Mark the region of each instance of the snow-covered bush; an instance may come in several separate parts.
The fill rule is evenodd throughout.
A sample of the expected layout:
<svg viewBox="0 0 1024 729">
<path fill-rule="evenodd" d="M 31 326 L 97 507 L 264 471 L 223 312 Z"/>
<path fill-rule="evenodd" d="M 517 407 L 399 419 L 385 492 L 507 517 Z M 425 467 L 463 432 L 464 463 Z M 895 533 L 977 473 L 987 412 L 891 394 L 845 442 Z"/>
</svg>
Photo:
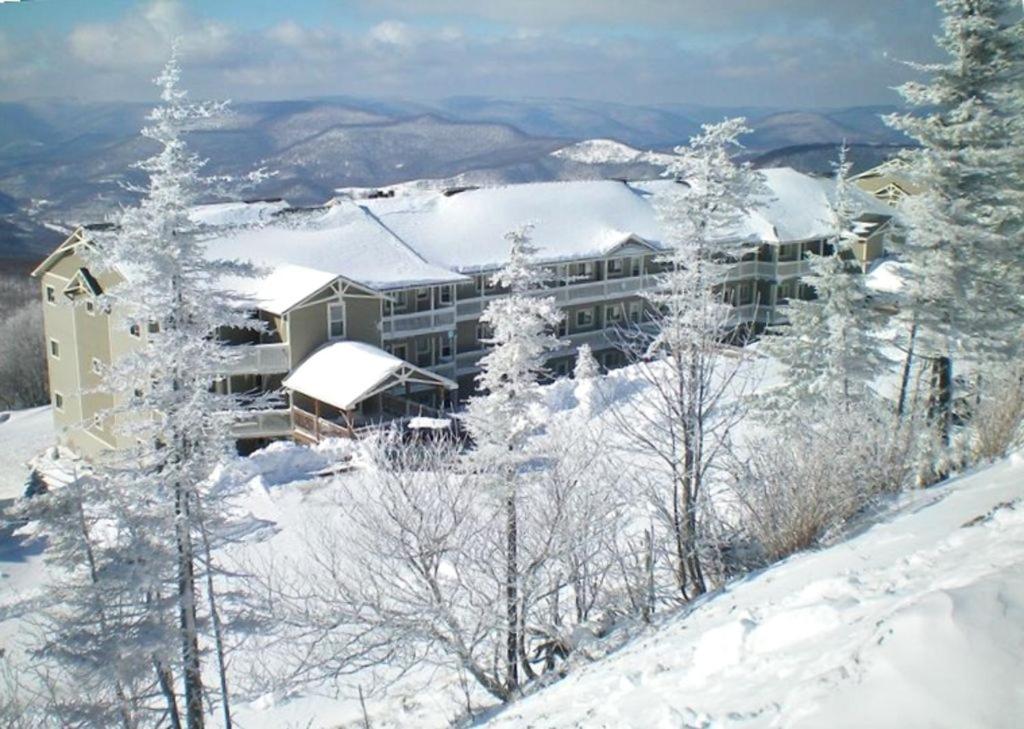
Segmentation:
<svg viewBox="0 0 1024 729">
<path fill-rule="evenodd" d="M 1024 440 L 1024 367 L 1017 365 L 1006 369 L 1000 368 L 983 377 L 979 396 L 971 414 L 970 422 L 972 439 L 971 454 L 975 461 L 983 462 L 1003 457 L 1012 449 L 1021 445 Z"/>
<path fill-rule="evenodd" d="M 887 421 L 872 414 L 855 413 L 845 418 L 816 423 L 812 421 L 783 423 L 745 443 L 747 456 L 733 464 L 731 489 L 735 502 L 739 530 L 755 542 L 766 562 L 773 562 L 795 552 L 815 545 L 841 527 L 880 494 L 899 490 L 908 484 L 913 472 L 912 459 L 907 457 L 911 442 L 895 432 Z"/>
</svg>

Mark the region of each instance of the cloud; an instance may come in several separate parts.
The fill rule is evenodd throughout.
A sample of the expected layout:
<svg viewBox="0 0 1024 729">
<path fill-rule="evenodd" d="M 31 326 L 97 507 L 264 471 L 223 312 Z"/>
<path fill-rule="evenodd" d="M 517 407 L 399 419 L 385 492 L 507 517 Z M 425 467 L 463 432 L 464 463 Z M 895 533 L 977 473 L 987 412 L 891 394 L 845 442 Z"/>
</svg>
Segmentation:
<svg viewBox="0 0 1024 729">
<path fill-rule="evenodd" d="M 197 13 L 194 5 L 177 0 L 151 0 L 110 21 L 79 24 L 64 39 L 55 33 L 15 52 L 0 38 L 0 98 L 66 95 L 100 99 L 153 99 L 150 80 L 166 58 L 172 41 L 179 37 L 187 83 L 195 95 L 237 98 L 286 98 L 341 94 L 419 99 L 459 95 L 576 97 L 635 103 L 677 102 L 789 106 L 847 105 L 895 100 L 889 89 L 907 71 L 884 56 L 887 49 L 902 57 L 920 57 L 914 46 L 926 47 L 935 26 L 921 18 L 896 24 L 891 6 L 917 6 L 919 0 L 897 3 L 867 0 L 857 3 L 802 0 L 733 0 L 724 13 L 721 0 L 632 0 L 628 3 L 599 0 L 520 0 L 470 4 L 453 0 L 373 0 L 364 0 L 367 23 L 343 26 L 303 23 L 301 16 L 261 28 L 239 28 Z M 895 30 L 918 39 L 897 44 L 887 39 Z M 481 20 L 499 24 L 480 27 Z"/>
</svg>

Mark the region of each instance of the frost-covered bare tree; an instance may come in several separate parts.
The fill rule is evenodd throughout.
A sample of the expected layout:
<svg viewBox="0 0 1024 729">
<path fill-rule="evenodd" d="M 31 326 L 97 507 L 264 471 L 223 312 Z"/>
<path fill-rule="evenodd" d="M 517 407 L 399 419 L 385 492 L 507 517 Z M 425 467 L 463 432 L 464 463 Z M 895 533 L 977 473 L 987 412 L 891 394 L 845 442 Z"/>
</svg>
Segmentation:
<svg viewBox="0 0 1024 729">
<path fill-rule="evenodd" d="M 224 105 L 191 103 L 179 87 L 180 69 L 174 55 L 156 80 L 163 102 L 150 113 L 143 134 L 158 150 L 138 166 L 148 175 L 148 183 L 136 190 L 141 201 L 123 211 L 111 232 L 96 235 L 86 256 L 92 269 L 114 280 L 97 303 L 109 311 L 112 325 L 137 334 L 136 344 L 104 373 L 102 389 L 114 395 L 115 405 L 102 415 L 126 445 L 97 459 L 89 476 L 81 481 L 96 486 L 52 497 L 70 501 L 39 517 L 50 556 L 64 567 L 64 578 L 55 582 L 48 619 L 52 637 L 40 654 L 74 675 L 91 661 L 98 667 L 91 680 L 98 690 L 84 694 L 117 712 L 117 724 L 131 727 L 141 714 L 147 723 L 198 728 L 205 724 L 206 708 L 215 698 L 205 695 L 202 676 L 203 630 L 215 632 L 209 644 L 219 652 L 218 621 L 208 619 L 215 605 L 212 591 L 200 598 L 204 538 L 219 524 L 224 513 L 217 493 L 209 488 L 211 473 L 235 450 L 230 428 L 244 405 L 237 396 L 219 394 L 213 383 L 241 353 L 220 340 L 224 329 L 252 327 L 246 303 L 228 290 L 226 280 L 255 274 L 250 265 L 212 259 L 207 250 L 208 231 L 189 215 L 193 206 L 225 191 L 228 180 L 202 176 L 203 161 L 187 150 L 186 134 L 197 126 L 214 124 Z M 221 669 L 223 722 L 230 726 L 225 677 Z M 141 704 L 125 708 L 141 695 Z"/>
<path fill-rule="evenodd" d="M 30 407 L 48 403 L 48 391 L 47 368 L 43 330 L 43 313 L 37 301 L 23 305 L 6 315 L 0 325 L 0 342 L 4 342 L 0 354 L 0 408 L 11 409 Z"/>
<path fill-rule="evenodd" d="M 906 172 L 922 189 L 922 193 L 907 198 L 901 208 L 907 228 L 906 253 L 912 271 L 907 310 L 916 328 L 916 350 L 929 361 L 932 370 L 928 406 L 935 441 L 934 456 L 925 467 L 925 481 L 940 477 L 949 470 L 955 358 L 983 359 L 1019 356 L 1020 326 L 1024 296 L 1024 248 L 1020 245 L 1024 216 L 1024 167 L 1021 150 L 1024 85 L 1024 26 L 1016 0 L 938 0 L 944 19 L 938 43 L 949 59 L 938 63 L 913 65 L 928 80 L 904 84 L 899 91 L 916 112 L 890 115 L 887 124 L 906 133 L 921 145 L 905 154 Z"/>
<path fill-rule="evenodd" d="M 419 665 L 441 666 L 469 677 L 470 682 L 501 702 L 513 700 L 521 687 L 510 688 L 507 673 L 507 510 L 505 500 L 493 498 L 491 472 L 478 470 L 476 458 L 451 439 L 409 440 L 398 430 L 386 430 L 361 443 L 361 470 L 337 482 L 336 507 L 310 528 L 301 553 L 269 555 L 248 565 L 251 618 L 266 627 L 251 639 L 260 642 L 263 661 L 252 678 L 264 689 L 291 689 L 306 682 L 339 682 L 356 671 L 373 688 L 386 685 Z M 622 501 L 602 478 L 612 478 L 612 466 L 601 467 L 598 440 L 586 437 L 577 423 L 544 435 L 543 446 L 550 456 L 537 459 L 533 470 L 517 483 L 517 610 L 516 659 L 522 682 L 560 668 L 566 656 L 600 630 L 617 593 L 608 583 L 614 564 L 609 542 L 615 538 Z"/>
<path fill-rule="evenodd" d="M 728 266 L 721 261 L 743 247 L 738 233 L 744 213 L 764 199 L 766 188 L 760 174 L 731 158 L 747 128 L 742 118 L 709 125 L 685 147 L 677 147 L 665 173 L 673 182 L 672 189 L 654 201 L 672 250 L 660 259 L 663 269 L 656 292 L 649 296 L 651 312 L 647 330 L 633 331 L 628 354 L 645 387 L 622 408 L 616 409 L 618 423 L 630 441 L 649 453 L 657 468 L 653 492 L 658 511 L 667 528 L 678 595 L 689 600 L 706 591 L 708 583 L 703 564 L 704 517 L 710 515 L 709 477 L 728 450 L 732 430 L 746 409 L 742 401 L 749 369 L 743 355 L 722 343 L 736 325 L 721 286 Z"/>
</svg>

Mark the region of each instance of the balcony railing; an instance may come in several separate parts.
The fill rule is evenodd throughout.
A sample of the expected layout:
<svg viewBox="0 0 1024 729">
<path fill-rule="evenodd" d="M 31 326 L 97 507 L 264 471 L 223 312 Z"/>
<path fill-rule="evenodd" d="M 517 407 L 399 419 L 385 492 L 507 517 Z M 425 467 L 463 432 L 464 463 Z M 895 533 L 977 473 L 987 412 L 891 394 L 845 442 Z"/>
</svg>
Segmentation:
<svg viewBox="0 0 1024 729">
<path fill-rule="evenodd" d="M 450 328 L 454 326 L 456 317 L 454 307 L 416 313 L 385 316 L 381 323 L 381 330 L 384 335 L 404 334 L 416 332 Z"/>
<path fill-rule="evenodd" d="M 269 374 L 279 374 L 288 372 L 290 368 L 290 361 L 288 345 L 283 343 L 273 344 L 243 345 L 231 348 L 233 352 L 238 354 L 228 365 L 224 375 Z"/>
<path fill-rule="evenodd" d="M 787 261 L 778 263 L 776 268 L 775 275 L 777 279 L 782 279 L 794 277 L 807 273 L 810 269 L 810 263 L 804 259 L 799 261 Z"/>
<path fill-rule="evenodd" d="M 591 281 L 538 290 L 538 295 L 550 296 L 560 305 L 598 301 L 653 289 L 658 285 L 658 277 L 654 274 L 597 281 Z M 457 319 L 462 320 L 473 319 L 479 316 L 490 300 L 499 296 L 493 295 L 468 299 L 457 301 Z"/>
</svg>

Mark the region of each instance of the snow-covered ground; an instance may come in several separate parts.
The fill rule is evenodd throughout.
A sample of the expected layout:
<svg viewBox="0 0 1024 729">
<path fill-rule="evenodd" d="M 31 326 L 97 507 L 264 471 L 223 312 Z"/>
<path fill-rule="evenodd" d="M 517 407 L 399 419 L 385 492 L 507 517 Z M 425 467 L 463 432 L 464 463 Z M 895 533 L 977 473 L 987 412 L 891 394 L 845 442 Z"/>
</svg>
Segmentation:
<svg viewBox="0 0 1024 729">
<path fill-rule="evenodd" d="M 568 678 L 480 721 L 490 726 L 743 728 L 754 727 L 1024 727 L 1024 457 L 1017 456 L 938 488 L 903 495 L 877 523 L 826 549 L 797 555 L 708 597 L 684 614 L 668 616 L 602 661 L 575 668 Z M 300 553 L 312 528 L 328 518 L 350 479 L 359 478 L 359 471 L 332 476 L 322 473 L 350 447 L 343 442 L 314 449 L 281 442 L 231 464 L 222 476 L 238 485 L 237 508 L 251 527 L 247 539 L 222 557 L 229 563 L 257 556 Z M 233 706 L 239 725 L 252 729 L 363 726 L 357 691 L 371 680 L 356 673 L 333 685 L 307 685 L 285 693 L 247 691 Z M 367 711 L 374 727 L 445 727 L 462 713 L 466 701 L 452 672 L 426 669 L 409 675 L 385 694 L 367 695 Z M 47 577 L 39 548 L 7 533 L 0 534 L 0 648 L 17 658 L 25 632 L 17 605 L 29 606 Z M 17 412 L 0 429 L 0 483 L 21 489 L 26 471 L 24 462 L 53 441 L 48 409 Z M 239 646 L 231 664 L 239 691 L 258 653 L 258 641 Z M 572 382 L 550 388 L 550 405 L 561 399 L 565 418 L 578 405 Z M 604 379 L 617 395 L 627 396 L 635 382 L 627 369 Z M 474 708 L 487 704 L 475 694 Z"/>
<path fill-rule="evenodd" d="M 893 517 L 825 550 L 800 554 L 729 586 L 600 662 L 578 670 L 563 681 L 508 708 L 485 725 L 496 727 L 734 728 L 773 727 L 904 727 L 1024 727 L 1024 458 L 1019 455 L 944 486 L 907 495 Z"/>
<path fill-rule="evenodd" d="M 21 496 L 24 491 L 29 470 L 25 462 L 55 442 L 52 415 L 50 405 L 26 410 L 0 413 L 0 506 L 7 500 Z"/>
</svg>

